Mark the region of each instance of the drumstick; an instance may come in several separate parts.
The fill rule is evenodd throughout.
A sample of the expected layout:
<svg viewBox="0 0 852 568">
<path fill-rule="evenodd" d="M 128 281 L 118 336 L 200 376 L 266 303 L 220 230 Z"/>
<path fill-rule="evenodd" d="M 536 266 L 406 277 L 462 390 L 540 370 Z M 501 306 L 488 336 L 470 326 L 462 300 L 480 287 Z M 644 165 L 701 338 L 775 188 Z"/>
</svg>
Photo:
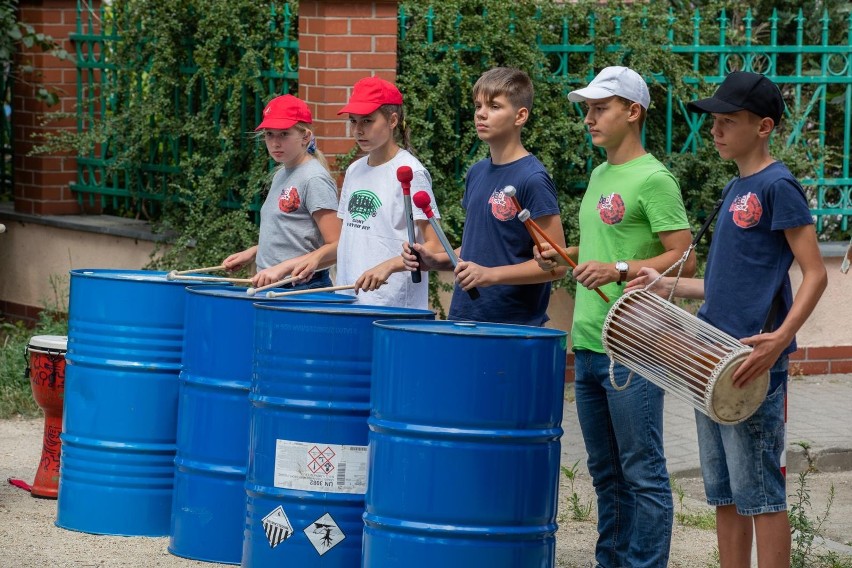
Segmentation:
<svg viewBox="0 0 852 568">
<path fill-rule="evenodd" d="M 408 237 L 410 245 L 415 244 L 415 232 L 412 211 L 410 190 L 413 173 L 409 166 L 402 166 L 397 169 L 397 178 L 402 188 L 405 217 L 407 227 Z M 418 270 L 411 272 L 412 283 L 421 283 L 421 273 L 418 265 Z M 412 248 L 412 252 L 417 259 L 420 264 L 420 255 Z"/>
<path fill-rule="evenodd" d="M 528 210 L 524 209 L 518 214 L 518 218 L 525 223 L 529 221 L 531 227 L 537 231 L 572 268 L 576 268 L 577 264 L 569 257 L 565 251 L 552 240 L 534 220 L 530 219 L 530 214 Z M 594 288 L 595 292 L 606 302 L 609 303 L 609 298 L 598 288 Z"/>
<path fill-rule="evenodd" d="M 220 266 L 207 267 L 188 270 L 180 271 L 173 270 L 167 275 L 167 279 L 171 280 L 176 276 L 188 274 L 194 274 L 212 272 L 225 269 L 225 265 L 218 265 Z"/>
<path fill-rule="evenodd" d="M 530 225 L 531 219 L 527 218 L 523 223 L 534 243 L 540 255 L 542 251 L 541 243 L 535 231 Z M 519 212 L 523 210 L 516 196 L 516 188 L 510 185 L 503 188 L 503 193 L 511 199 L 517 211 Z M 550 270 L 551 275 L 556 276 L 557 274 L 555 270 Z"/>
<path fill-rule="evenodd" d="M 414 204 L 423 211 L 436 233 L 445 251 L 448 255 L 454 269 L 455 269 L 458 263 L 458 259 L 453 249 L 436 219 L 434 219 L 434 214 L 431 208 L 431 199 L 428 193 L 424 191 L 419 191 L 413 197 Z M 470 288 L 467 292 L 472 300 L 478 299 L 481 295 L 476 288 Z"/>
<path fill-rule="evenodd" d="M 343 285 L 319 288 L 306 289 L 281 292 L 266 292 L 266 298 L 275 298 L 285 296 L 304 294 L 312 293 L 331 292 L 342 290 L 354 289 L 356 285 L 353 284 L 349 285 Z"/>
<path fill-rule="evenodd" d="M 185 280 L 207 282 L 217 282 L 241 284 L 251 283 L 253 281 L 248 278 L 234 278 L 226 277 L 204 276 L 180 275 L 169 279 L 172 280 Z"/>
<path fill-rule="evenodd" d="M 292 280 L 294 276 L 290 275 L 279 281 L 259 287 L 255 288 L 249 287 L 246 292 L 249 296 L 253 296 L 258 292 L 264 291 L 288 283 Z"/>
</svg>

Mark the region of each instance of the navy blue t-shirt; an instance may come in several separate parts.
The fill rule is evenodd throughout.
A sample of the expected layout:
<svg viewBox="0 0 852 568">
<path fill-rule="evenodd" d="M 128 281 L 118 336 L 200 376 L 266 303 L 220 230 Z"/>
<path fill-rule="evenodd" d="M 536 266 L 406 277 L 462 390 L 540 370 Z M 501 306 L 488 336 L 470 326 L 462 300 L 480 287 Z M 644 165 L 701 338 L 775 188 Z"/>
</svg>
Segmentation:
<svg viewBox="0 0 852 568">
<path fill-rule="evenodd" d="M 738 339 L 758 334 L 766 320 L 775 294 L 780 288 L 782 300 L 776 316 L 775 328 L 781 325 L 792 304 L 791 284 L 788 273 L 794 257 L 785 237 L 784 230 L 814 223 L 801 186 L 783 162 L 775 162 L 754 175 L 741 178 L 735 178 L 725 186 L 725 197 L 714 231 L 707 262 L 704 284 L 705 302 L 698 312 L 698 317 Z M 796 351 L 795 338 L 784 353 Z"/>
<path fill-rule="evenodd" d="M 511 200 L 503 194 L 503 189 L 509 185 L 516 187 L 516 196 L 522 208 L 529 209 L 532 219 L 559 214 L 555 185 L 540 161 L 532 155 L 528 155 L 509 164 L 493 165 L 489 157 L 476 163 L 468 171 L 465 182 L 465 191 L 462 202 L 466 215 L 460 258 L 487 267 L 513 265 L 525 262 L 533 258 L 534 243 L 522 222 L 517 219 L 517 212 Z M 547 321 L 546 311 L 550 293 L 550 283 L 528 285 L 501 285 L 479 288 L 480 298 L 473 300 L 457 285 L 454 290 L 449 313 L 450 319 L 540 326 Z"/>
</svg>

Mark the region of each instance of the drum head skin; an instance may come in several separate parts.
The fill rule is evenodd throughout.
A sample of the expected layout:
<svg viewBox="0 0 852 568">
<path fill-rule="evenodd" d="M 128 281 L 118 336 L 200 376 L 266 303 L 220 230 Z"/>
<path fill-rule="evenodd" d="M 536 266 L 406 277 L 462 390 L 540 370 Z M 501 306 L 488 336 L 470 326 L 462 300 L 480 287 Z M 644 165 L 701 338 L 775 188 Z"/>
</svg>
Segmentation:
<svg viewBox="0 0 852 568">
<path fill-rule="evenodd" d="M 733 387 L 732 378 L 735 372 L 747 358 L 751 350 L 735 355 L 725 364 L 712 379 L 705 398 L 708 416 L 718 423 L 725 425 L 732 425 L 737 424 L 749 418 L 759 407 L 766 397 L 769 385 L 769 375 L 768 371 L 752 380 L 742 388 Z"/>
</svg>

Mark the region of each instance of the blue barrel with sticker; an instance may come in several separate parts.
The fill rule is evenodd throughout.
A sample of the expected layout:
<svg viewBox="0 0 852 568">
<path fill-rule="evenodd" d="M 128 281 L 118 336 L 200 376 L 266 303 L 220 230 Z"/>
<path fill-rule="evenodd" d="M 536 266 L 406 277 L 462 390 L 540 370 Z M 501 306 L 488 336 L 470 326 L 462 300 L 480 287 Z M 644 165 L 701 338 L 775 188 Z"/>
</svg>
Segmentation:
<svg viewBox="0 0 852 568">
<path fill-rule="evenodd" d="M 280 566 L 351 568 L 360 565 L 365 490 L 367 486 L 367 449 L 374 320 L 403 319 L 434 320 L 433 311 L 361 305 L 306 304 L 281 306 L 257 304 L 255 323 L 255 353 L 253 378 L 250 395 L 250 452 L 246 483 L 246 511 L 242 565 L 254 568 Z"/>
<path fill-rule="evenodd" d="M 243 530 L 245 523 L 245 484 L 249 442 L 249 400 L 254 350 L 254 302 L 274 300 L 248 295 L 245 288 L 228 286 L 195 286 L 187 288 L 183 364 L 180 374 L 174 492 L 172 503 L 169 553 L 190 559 L 239 565 L 242 554 Z M 279 297 L 275 303 L 311 302 L 352 303 L 354 296 L 319 292 Z"/>
<path fill-rule="evenodd" d="M 68 341 L 60 478 L 56 525 L 67 529 L 96 534 L 136 536 L 168 536 L 173 488 L 178 392 L 184 332 L 185 281 L 170 280 L 165 272 L 134 270 L 71 270 Z"/>
<path fill-rule="evenodd" d="M 554 566 L 557 502 L 566 346 L 566 334 L 559 330 L 500 324 L 436 321 L 432 322 L 376 322 L 369 429 L 370 471 L 364 514 L 363 568 L 469 568 L 474 565 L 495 568 L 549 568 Z"/>
</svg>

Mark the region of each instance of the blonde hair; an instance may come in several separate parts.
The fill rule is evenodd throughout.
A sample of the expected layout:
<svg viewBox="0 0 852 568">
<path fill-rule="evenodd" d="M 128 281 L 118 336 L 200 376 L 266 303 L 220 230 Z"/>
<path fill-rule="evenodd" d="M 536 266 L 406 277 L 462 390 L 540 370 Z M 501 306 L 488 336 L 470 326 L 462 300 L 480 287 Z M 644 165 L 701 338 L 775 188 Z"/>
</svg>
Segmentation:
<svg viewBox="0 0 852 568">
<path fill-rule="evenodd" d="M 311 139 L 305 149 L 306 153 L 310 154 L 313 158 L 317 159 L 320 164 L 327 172 L 331 173 L 330 167 L 326 158 L 316 145 L 316 138 L 309 123 L 299 122 L 291 127 L 303 136 L 307 131 L 311 131 Z M 272 177 L 281 169 L 285 167 L 282 163 L 273 169 L 270 175 Z M 258 138 L 262 138 L 266 130 L 274 130 L 265 128 L 254 133 Z"/>
</svg>

